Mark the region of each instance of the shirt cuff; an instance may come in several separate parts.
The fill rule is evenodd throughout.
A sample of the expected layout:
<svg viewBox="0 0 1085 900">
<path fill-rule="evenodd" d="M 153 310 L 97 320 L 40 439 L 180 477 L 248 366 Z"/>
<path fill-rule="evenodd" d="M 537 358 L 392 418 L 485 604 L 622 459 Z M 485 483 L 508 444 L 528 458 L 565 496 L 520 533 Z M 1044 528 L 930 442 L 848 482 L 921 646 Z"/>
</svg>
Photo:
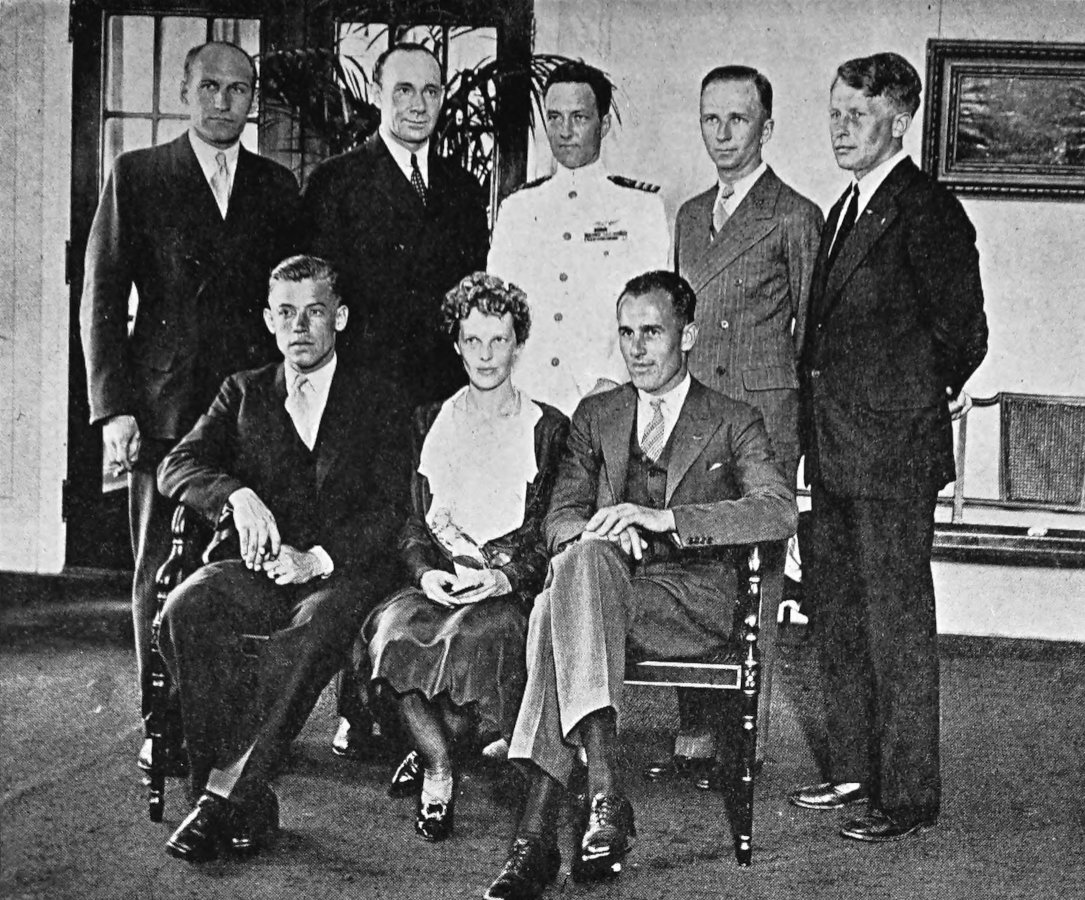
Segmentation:
<svg viewBox="0 0 1085 900">
<path fill-rule="evenodd" d="M 312 554 L 317 557 L 320 564 L 320 569 L 319 573 L 320 577 L 325 578 L 329 577 L 334 570 L 334 564 L 328 553 L 320 545 L 315 545 L 308 551 Z"/>
</svg>

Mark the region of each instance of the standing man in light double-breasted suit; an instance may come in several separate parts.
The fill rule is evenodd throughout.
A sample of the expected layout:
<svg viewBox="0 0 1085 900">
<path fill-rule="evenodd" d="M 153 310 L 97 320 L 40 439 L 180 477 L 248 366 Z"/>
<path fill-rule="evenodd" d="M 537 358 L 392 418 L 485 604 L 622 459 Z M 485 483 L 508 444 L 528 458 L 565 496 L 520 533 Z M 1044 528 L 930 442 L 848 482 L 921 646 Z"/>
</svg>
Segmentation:
<svg viewBox="0 0 1085 900">
<path fill-rule="evenodd" d="M 690 372 L 706 385 L 760 409 L 776 455 L 793 485 L 799 460 L 797 363 L 803 342 L 813 266 L 816 259 L 823 219 L 820 208 L 785 184 L 763 160 L 762 150 L 773 134 L 772 86 L 765 76 L 753 68 L 734 65 L 714 68 L 701 80 L 700 125 L 705 148 L 717 170 L 717 183 L 681 205 L 675 225 L 675 268 L 695 289 L 699 305 L 700 337 L 689 357 Z M 682 775 L 691 771 L 697 786 L 709 787 L 709 765 L 691 761 L 712 759 L 716 749 L 712 734 L 699 711 L 694 692 L 681 691 L 682 729 L 675 742 L 675 759 L 652 764 L 646 775 L 655 779 L 676 768 Z M 763 624 L 766 650 L 771 652 L 776 609 L 782 597 L 784 552 L 783 545 L 771 551 L 766 564 Z M 760 723 L 766 735 L 771 687 L 771 666 L 765 666 Z"/>
</svg>

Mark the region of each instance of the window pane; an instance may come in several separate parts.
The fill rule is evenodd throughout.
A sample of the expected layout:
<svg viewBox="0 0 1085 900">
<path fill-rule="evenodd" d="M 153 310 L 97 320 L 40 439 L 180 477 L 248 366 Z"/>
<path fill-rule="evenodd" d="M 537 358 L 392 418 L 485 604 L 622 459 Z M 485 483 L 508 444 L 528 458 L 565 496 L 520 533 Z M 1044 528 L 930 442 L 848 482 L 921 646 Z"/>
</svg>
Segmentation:
<svg viewBox="0 0 1085 900">
<path fill-rule="evenodd" d="M 339 55 L 343 62 L 343 66 L 349 80 L 353 82 L 350 86 L 357 96 L 368 96 L 369 92 L 367 88 L 377 58 L 388 46 L 388 27 L 383 24 L 365 24 L 353 22 L 345 22 L 339 24 Z"/>
<path fill-rule="evenodd" d="M 189 123 L 188 119 L 170 119 L 164 118 L 159 121 L 157 139 L 156 144 L 162 144 L 167 143 L 186 131 L 188 127 Z"/>
<path fill-rule="evenodd" d="M 106 122 L 104 130 L 103 167 L 103 176 L 108 174 L 112 167 L 113 161 L 121 152 L 151 145 L 151 119 L 132 119 L 110 118 Z"/>
<path fill-rule="evenodd" d="M 106 108 L 111 111 L 142 112 L 150 113 L 152 109 L 153 83 L 153 18 L 145 16 L 111 16 L 108 21 L 107 32 L 106 63 L 107 70 L 105 96 Z"/>
<path fill-rule="evenodd" d="M 213 21 L 212 34 L 214 40 L 227 41 L 238 45 L 251 56 L 256 56 L 260 53 L 259 34 L 259 21 L 252 19 L 217 19 Z"/>
<path fill-rule="evenodd" d="M 190 49 L 205 42 L 207 38 L 207 20 L 202 18 L 186 17 L 164 17 L 161 22 L 161 43 L 162 51 L 159 102 L 161 111 L 167 113 L 176 113 L 184 111 L 179 95 L 184 59 Z"/>
<path fill-rule="evenodd" d="M 483 61 L 495 59 L 497 52 L 497 33 L 495 28 L 479 28 L 465 29 L 454 29 L 449 43 L 448 68 L 450 75 L 465 68 L 473 68 Z"/>
</svg>

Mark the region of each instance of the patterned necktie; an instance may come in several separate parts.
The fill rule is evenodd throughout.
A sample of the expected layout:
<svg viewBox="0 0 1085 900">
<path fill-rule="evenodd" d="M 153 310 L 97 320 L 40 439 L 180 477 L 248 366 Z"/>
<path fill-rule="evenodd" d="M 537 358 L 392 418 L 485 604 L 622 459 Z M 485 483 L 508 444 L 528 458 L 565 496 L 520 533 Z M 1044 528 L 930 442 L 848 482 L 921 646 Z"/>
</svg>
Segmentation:
<svg viewBox="0 0 1085 900">
<path fill-rule="evenodd" d="M 836 233 L 833 244 L 831 246 L 828 261 L 830 268 L 837 257 L 848 235 L 854 226 L 857 218 L 858 208 L 858 186 L 853 184 L 849 203 L 841 219 L 840 225 Z"/>
<path fill-rule="evenodd" d="M 211 186 L 221 215 L 225 219 L 227 213 L 230 190 L 229 183 L 229 173 L 226 154 L 220 150 L 215 157 L 217 167 L 211 179 Z"/>
<path fill-rule="evenodd" d="M 721 183 L 713 209 L 712 218 L 712 231 L 713 237 L 720 232 L 730 217 L 724 205 L 724 201 L 731 197 L 734 193 L 734 189 L 731 184 Z"/>
<path fill-rule="evenodd" d="M 658 460 L 664 448 L 664 420 L 661 409 L 664 400 L 660 398 L 649 401 L 653 411 L 653 416 L 643 431 L 640 443 L 642 451 L 654 462 Z"/>
<path fill-rule="evenodd" d="M 427 205 L 427 189 L 418 164 L 416 154 L 411 153 L 411 185 L 423 204 Z"/>
<path fill-rule="evenodd" d="M 293 422 L 298 435 L 308 448 L 312 450 L 315 443 L 315 426 L 314 428 L 316 390 L 306 375 L 298 373 L 286 400 L 285 406 Z"/>
</svg>

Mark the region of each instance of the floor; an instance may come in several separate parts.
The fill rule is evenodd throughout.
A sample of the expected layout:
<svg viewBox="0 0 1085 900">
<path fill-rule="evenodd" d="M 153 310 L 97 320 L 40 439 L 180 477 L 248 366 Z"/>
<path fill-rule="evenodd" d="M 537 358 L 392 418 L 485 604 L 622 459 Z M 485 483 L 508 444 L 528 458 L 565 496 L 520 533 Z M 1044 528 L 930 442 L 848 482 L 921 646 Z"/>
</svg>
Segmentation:
<svg viewBox="0 0 1085 900">
<path fill-rule="evenodd" d="M 502 865 L 521 785 L 511 771 L 473 766 L 462 778 L 455 837 L 442 845 L 426 845 L 412 835 L 412 802 L 388 800 L 383 789 L 395 760 L 339 761 L 327 749 L 335 723 L 325 694 L 278 785 L 284 830 L 274 845 L 255 861 L 186 866 L 163 853 L 164 839 L 186 812 L 179 783 L 169 782 L 165 824 L 149 823 L 134 758 L 139 739 L 123 585 L 91 579 L 56 582 L 0 577 L 0 898 L 279 898 L 477 898 Z M 664 751 L 675 716 L 672 692 L 636 689 L 623 722 L 626 778 L 637 813 L 639 842 L 619 880 L 587 888 L 568 879 L 569 829 L 565 829 L 563 873 L 546 896 L 633 900 L 735 896 L 745 898 L 1068 898 L 1082 896 L 1085 879 L 1085 818 L 1081 811 L 1085 749 L 1085 645 L 947 638 L 942 641 L 944 807 L 940 827 L 895 845 L 866 846 L 844 841 L 835 834 L 841 815 L 800 811 L 785 803 L 788 789 L 817 778 L 820 725 L 813 650 L 800 629 L 783 633 L 768 759 L 758 786 L 752 868 L 736 867 L 723 798 L 681 784 L 647 785 L 637 776 L 645 761 Z"/>
</svg>

